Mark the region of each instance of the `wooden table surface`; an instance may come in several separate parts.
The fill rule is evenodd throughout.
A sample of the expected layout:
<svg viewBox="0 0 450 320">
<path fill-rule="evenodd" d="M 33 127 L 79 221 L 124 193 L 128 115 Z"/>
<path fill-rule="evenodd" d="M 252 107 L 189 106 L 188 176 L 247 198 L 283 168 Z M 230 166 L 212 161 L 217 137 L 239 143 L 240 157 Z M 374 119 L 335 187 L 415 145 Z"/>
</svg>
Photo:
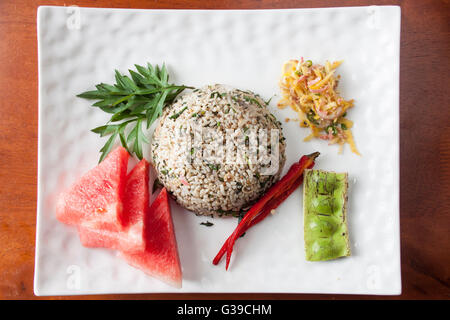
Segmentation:
<svg viewBox="0 0 450 320">
<path fill-rule="evenodd" d="M 402 295 L 393 297 L 379 296 L 279 294 L 178 294 L 112 295 L 69 297 L 35 297 L 33 293 L 37 183 L 38 94 L 36 16 L 38 5 L 70 5 L 127 8 L 231 9 L 329 7 L 371 5 L 375 1 L 335 1 L 243 0 L 227 1 L 179 0 L 127 1 L 123 0 L 79 1 L 50 1 L 0 0 L 0 115 L 0 299 L 212 299 L 230 298 L 244 299 L 449 299 L 450 255 L 449 227 L 450 199 L 450 110 L 449 91 L 450 32 L 450 6 L 448 0 L 406 1 L 376 1 L 378 5 L 400 5 L 402 10 L 401 37 L 400 86 L 400 206 L 402 277 Z"/>
</svg>

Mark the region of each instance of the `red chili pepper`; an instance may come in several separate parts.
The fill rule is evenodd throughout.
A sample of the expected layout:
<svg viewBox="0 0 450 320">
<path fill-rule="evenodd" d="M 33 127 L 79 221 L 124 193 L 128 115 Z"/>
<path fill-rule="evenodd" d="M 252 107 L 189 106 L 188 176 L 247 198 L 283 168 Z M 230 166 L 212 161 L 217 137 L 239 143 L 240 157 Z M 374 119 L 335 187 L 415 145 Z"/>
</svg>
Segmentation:
<svg viewBox="0 0 450 320">
<path fill-rule="evenodd" d="M 271 211 L 265 207 L 261 213 L 251 221 L 249 225 L 239 234 L 239 237 L 249 229 L 249 228 L 263 220 Z M 219 252 L 214 259 L 213 262 L 214 265 L 217 265 L 220 261 L 223 256 L 226 252 L 227 248 L 227 246 L 231 238 L 231 234 L 227 239 L 226 241 L 221 248 Z"/>
<path fill-rule="evenodd" d="M 272 186 L 260 200 L 255 204 L 251 208 L 246 214 L 230 237 L 226 241 L 214 259 L 213 264 L 217 265 L 226 251 L 227 253 L 226 268 L 227 270 L 230 261 L 231 255 L 235 241 L 245 232 L 251 227 L 264 219 L 271 211 L 279 206 L 303 181 L 303 173 L 306 168 L 312 168 L 314 165 L 314 160 L 320 154 L 317 152 L 306 156 L 302 156 L 300 160 L 293 164 L 285 176 Z"/>
<path fill-rule="evenodd" d="M 297 179 L 295 185 L 291 186 L 290 190 L 286 192 L 282 192 L 280 196 L 279 194 L 272 199 L 265 205 L 260 214 L 253 218 L 249 224 L 241 231 L 238 237 L 241 237 L 243 233 L 244 233 L 250 228 L 261 221 L 270 214 L 272 210 L 278 207 L 303 181 L 303 174 L 301 178 Z M 232 236 L 231 234 L 222 247 L 219 252 L 214 259 L 213 262 L 214 265 L 217 265 L 227 250 L 227 246 Z"/>
</svg>

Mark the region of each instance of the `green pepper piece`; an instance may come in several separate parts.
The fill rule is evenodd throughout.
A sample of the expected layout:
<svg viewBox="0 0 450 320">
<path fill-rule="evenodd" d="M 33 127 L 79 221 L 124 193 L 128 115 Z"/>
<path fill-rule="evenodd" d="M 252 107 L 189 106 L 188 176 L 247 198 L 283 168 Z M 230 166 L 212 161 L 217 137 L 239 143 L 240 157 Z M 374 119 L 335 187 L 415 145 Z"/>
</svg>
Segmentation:
<svg viewBox="0 0 450 320">
<path fill-rule="evenodd" d="M 312 259 L 309 261 L 318 261 L 331 259 L 328 257 L 332 257 L 337 255 L 337 249 L 335 245 L 330 237 L 326 237 L 328 238 L 319 238 L 313 241 L 311 247 L 310 258 Z"/>
<path fill-rule="evenodd" d="M 319 238 L 324 237 L 331 237 L 334 233 L 338 224 L 333 216 L 319 215 L 312 215 L 306 222 L 305 229 L 308 229 L 308 232 L 315 237 Z"/>
<path fill-rule="evenodd" d="M 335 206 L 333 197 L 329 195 L 319 194 L 318 194 L 316 198 L 311 199 L 311 209 L 315 211 L 316 211 L 317 214 L 332 214 L 334 210 Z"/>
<path fill-rule="evenodd" d="M 347 173 L 337 173 L 320 170 L 305 170 L 304 179 L 304 193 L 303 197 L 304 219 L 304 233 L 306 260 L 311 261 L 321 261 L 333 259 L 350 255 L 350 250 L 348 234 L 348 229 L 346 219 L 348 179 Z"/>
</svg>

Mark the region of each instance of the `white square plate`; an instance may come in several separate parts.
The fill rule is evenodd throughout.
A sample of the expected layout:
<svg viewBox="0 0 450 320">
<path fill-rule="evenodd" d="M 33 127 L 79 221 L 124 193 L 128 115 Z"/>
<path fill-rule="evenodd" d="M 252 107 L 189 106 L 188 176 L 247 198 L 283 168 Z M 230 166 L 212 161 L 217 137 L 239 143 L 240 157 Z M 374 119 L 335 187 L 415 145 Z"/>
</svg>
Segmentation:
<svg viewBox="0 0 450 320">
<path fill-rule="evenodd" d="M 39 157 L 35 284 L 35 295 L 58 295 L 112 293 L 195 292 L 270 292 L 293 293 L 394 294 L 401 294 L 399 219 L 399 63 L 400 7 L 366 7 L 278 10 L 131 10 L 64 7 L 39 7 L 38 14 L 39 81 Z M 101 82 L 114 82 L 114 68 L 125 73 L 136 64 L 167 64 L 173 82 L 199 87 L 207 84 L 222 83 L 256 92 L 266 99 L 279 92 L 278 83 L 283 62 L 301 56 L 319 63 L 337 60 L 345 60 L 337 71 L 342 77 L 339 88 L 345 99 L 355 99 L 355 106 L 348 114 L 355 124 L 353 132 L 362 157 L 356 156 L 346 147 L 340 156 L 337 146 L 329 146 L 323 141 L 301 142 L 309 131 L 298 127 L 296 122 L 285 123 L 284 118 L 296 116 L 290 109 L 276 110 L 277 95 L 269 107 L 282 123 L 287 141 L 287 161 L 283 172 L 302 155 L 317 151 L 321 152 L 315 168 L 348 172 L 350 177 L 348 219 L 352 253 L 351 257 L 326 262 L 305 262 L 303 245 L 302 193 L 299 189 L 281 205 L 276 214 L 254 228 L 238 241 L 229 271 L 225 271 L 224 263 L 214 267 L 211 261 L 225 240 L 237 225 L 238 220 L 200 217 L 186 211 L 172 202 L 172 211 L 183 271 L 183 288 L 177 290 L 132 268 L 107 249 L 89 249 L 81 246 L 75 229 L 58 222 L 55 217 L 55 198 L 60 190 L 97 164 L 100 149 L 105 141 L 89 130 L 107 122 L 107 115 L 76 95 Z M 215 223 L 211 228 L 199 224 L 206 219 Z"/>
</svg>

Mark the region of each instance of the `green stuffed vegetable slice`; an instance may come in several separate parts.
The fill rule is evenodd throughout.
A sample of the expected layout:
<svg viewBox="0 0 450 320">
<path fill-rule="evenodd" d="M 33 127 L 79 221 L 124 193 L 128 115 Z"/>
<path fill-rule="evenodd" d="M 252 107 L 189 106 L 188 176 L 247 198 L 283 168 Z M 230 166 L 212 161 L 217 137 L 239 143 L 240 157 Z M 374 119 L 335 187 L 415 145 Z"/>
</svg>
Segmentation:
<svg viewBox="0 0 450 320">
<path fill-rule="evenodd" d="M 347 220 L 347 200 L 348 178 L 347 173 L 337 173 L 320 170 L 313 170 L 307 169 L 304 174 L 304 187 L 303 200 L 304 222 L 304 237 L 306 256 L 306 260 L 311 261 L 321 261 L 334 259 L 350 255 Z"/>
</svg>

